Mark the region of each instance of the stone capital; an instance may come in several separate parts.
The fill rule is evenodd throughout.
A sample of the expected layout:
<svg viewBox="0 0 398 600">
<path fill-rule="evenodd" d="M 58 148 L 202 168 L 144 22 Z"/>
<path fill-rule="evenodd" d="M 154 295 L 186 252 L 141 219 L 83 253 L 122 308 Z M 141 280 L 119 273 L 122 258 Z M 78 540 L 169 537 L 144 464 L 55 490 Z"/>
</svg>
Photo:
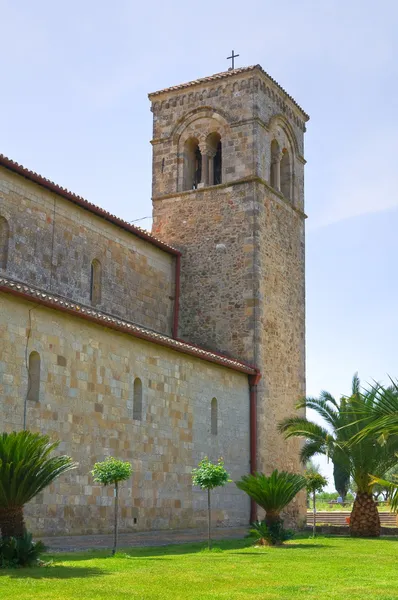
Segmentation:
<svg viewBox="0 0 398 600">
<path fill-rule="evenodd" d="M 272 161 L 271 159 L 272 164 L 275 164 L 280 163 L 283 157 L 283 152 L 281 151 L 278 152 L 272 155 Z"/>
<path fill-rule="evenodd" d="M 206 141 L 201 141 L 199 144 L 199 148 L 202 156 L 206 155 L 209 156 L 209 149 Z"/>
</svg>

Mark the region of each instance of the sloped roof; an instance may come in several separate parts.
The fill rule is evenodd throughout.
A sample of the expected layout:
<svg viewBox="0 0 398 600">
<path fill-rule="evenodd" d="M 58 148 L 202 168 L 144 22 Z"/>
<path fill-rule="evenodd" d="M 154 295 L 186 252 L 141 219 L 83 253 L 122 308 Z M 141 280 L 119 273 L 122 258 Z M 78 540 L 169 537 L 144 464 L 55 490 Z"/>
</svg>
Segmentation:
<svg viewBox="0 0 398 600">
<path fill-rule="evenodd" d="M 145 230 L 126 221 L 110 213 L 104 209 L 92 203 L 80 196 L 62 187 L 41 175 L 34 172 L 1 154 L 0 155 L 0 166 L 20 175 L 33 182 L 85 209 L 129 232 L 160 248 L 165 251 L 174 255 L 182 254 L 176 249 L 162 241 Z"/>
<path fill-rule="evenodd" d="M 200 347 L 147 329 L 130 322 L 97 310 L 95 308 L 71 301 L 60 296 L 9 278 L 0 277 L 0 292 L 8 293 L 47 307 L 72 314 L 79 318 L 83 318 L 100 325 L 111 328 L 138 338 L 164 346 L 181 353 L 188 354 L 209 362 L 215 363 L 250 375 L 258 375 L 258 369 L 236 359 L 204 349 Z"/>
</svg>

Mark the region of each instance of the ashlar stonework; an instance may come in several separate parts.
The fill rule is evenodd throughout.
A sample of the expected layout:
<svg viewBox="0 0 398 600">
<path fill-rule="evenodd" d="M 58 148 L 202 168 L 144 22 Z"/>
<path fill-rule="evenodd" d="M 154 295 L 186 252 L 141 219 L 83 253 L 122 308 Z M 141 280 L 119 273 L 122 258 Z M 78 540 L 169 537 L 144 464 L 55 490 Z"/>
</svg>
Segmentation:
<svg viewBox="0 0 398 600">
<path fill-rule="evenodd" d="M 89 473 L 93 463 L 110 455 L 131 461 L 135 472 L 121 492 L 122 530 L 198 527 L 206 523 L 206 495 L 191 487 L 191 470 L 205 454 L 215 461 L 221 455 L 234 480 L 251 471 L 300 470 L 297 441 L 285 442 L 277 432 L 278 421 L 294 412 L 297 399 L 305 394 L 305 294 L 304 134 L 307 114 L 259 65 L 222 73 L 149 94 L 153 115 L 153 229 L 151 234 L 130 225 L 16 163 L 0 155 L 0 412 L 3 429 L 9 431 L 26 427 L 61 440 L 60 450 L 78 460 L 79 468 L 53 484 L 27 507 L 29 528 L 37 534 L 108 532 L 112 526 L 112 494 L 95 485 Z M 214 519 L 218 525 L 245 525 L 256 515 L 246 496 L 231 484 L 214 493 Z M 305 516 L 305 500 L 302 494 L 288 509 L 287 517 L 295 524 Z"/>
</svg>

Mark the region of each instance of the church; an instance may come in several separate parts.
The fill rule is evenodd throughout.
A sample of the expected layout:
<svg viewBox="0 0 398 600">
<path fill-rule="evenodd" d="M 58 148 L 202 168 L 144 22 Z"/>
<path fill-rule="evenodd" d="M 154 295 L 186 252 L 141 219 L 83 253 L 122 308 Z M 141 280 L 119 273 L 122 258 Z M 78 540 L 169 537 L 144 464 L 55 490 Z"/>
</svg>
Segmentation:
<svg viewBox="0 0 398 600">
<path fill-rule="evenodd" d="M 249 472 L 300 471 L 298 440 L 284 441 L 276 429 L 279 421 L 295 412 L 296 401 L 305 394 L 305 282 L 304 135 L 308 114 L 260 65 L 233 69 L 148 94 L 153 116 L 152 233 L 135 226 L 0 154 L 0 415 L 2 432 L 25 429 L 44 433 L 60 441 L 59 450 L 79 463 L 78 468 L 59 479 L 26 507 L 27 527 L 37 535 L 103 533 L 112 530 L 113 490 L 96 486 L 90 473 L 94 463 L 111 455 L 130 462 L 135 470 L 120 492 L 121 531 L 200 527 L 206 520 L 206 494 L 192 486 L 191 471 L 205 455 L 215 462 L 221 456 L 233 482 Z M 243 526 L 256 516 L 247 496 L 231 483 L 214 492 L 214 525 Z M 305 497 L 299 496 L 288 510 L 292 522 L 305 517 Z"/>
</svg>

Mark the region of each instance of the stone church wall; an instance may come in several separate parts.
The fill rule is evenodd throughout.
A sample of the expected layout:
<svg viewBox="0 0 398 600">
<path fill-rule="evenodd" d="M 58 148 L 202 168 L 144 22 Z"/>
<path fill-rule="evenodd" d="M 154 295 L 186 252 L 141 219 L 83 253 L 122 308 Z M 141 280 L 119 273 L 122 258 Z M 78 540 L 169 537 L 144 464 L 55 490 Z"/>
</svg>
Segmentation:
<svg viewBox="0 0 398 600">
<path fill-rule="evenodd" d="M 9 247 L 6 273 L 11 277 L 86 304 L 90 304 L 90 289 L 91 263 L 95 259 L 101 263 L 101 298 L 95 305 L 99 309 L 171 336 L 174 300 L 175 257 L 157 247 L 23 178 L 0 167 L 0 217 L 6 217 L 9 227 Z"/>
<path fill-rule="evenodd" d="M 242 183 L 238 185 L 221 185 L 191 191 L 154 201 L 153 233 L 163 239 L 168 240 L 181 250 L 181 286 L 179 334 L 182 338 L 216 351 L 254 363 L 254 352 L 253 333 L 255 326 L 255 312 L 258 301 L 256 295 L 257 285 L 254 268 L 254 222 L 255 190 L 254 183 Z"/>
<path fill-rule="evenodd" d="M 132 479 L 124 485 L 121 494 L 121 530 L 126 531 L 166 528 L 186 528 L 206 524 L 206 494 L 192 488 L 190 473 L 202 456 L 207 455 L 215 461 L 221 455 L 234 481 L 249 471 L 249 393 L 246 375 L 71 316 L 2 293 L 0 297 L 0 420 L 5 431 L 21 430 L 24 404 L 28 384 L 26 358 L 33 351 L 40 353 L 41 365 L 39 402 L 28 401 L 27 426 L 61 441 L 59 449 L 79 462 L 78 469 L 62 477 L 27 507 L 28 527 L 37 534 L 77 534 L 112 531 L 112 490 L 94 485 L 89 472 L 95 462 L 111 455 L 132 462 L 134 473 Z M 249 518 L 249 500 L 232 482 L 214 494 L 214 522 L 220 525 L 245 525 Z M 143 405 L 142 420 L 133 420 L 133 384 L 136 377 L 141 378 L 143 389 Z M 218 399 L 218 434 L 211 434 L 211 400 Z"/>
</svg>

